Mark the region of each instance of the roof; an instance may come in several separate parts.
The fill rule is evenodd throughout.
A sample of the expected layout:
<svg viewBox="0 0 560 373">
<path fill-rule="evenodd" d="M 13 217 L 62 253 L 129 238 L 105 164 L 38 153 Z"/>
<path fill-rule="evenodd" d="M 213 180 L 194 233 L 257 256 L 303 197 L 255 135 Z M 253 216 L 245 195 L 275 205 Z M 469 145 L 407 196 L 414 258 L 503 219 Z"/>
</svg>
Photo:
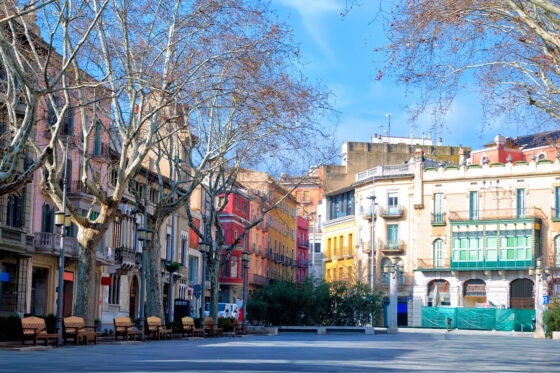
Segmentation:
<svg viewBox="0 0 560 373">
<path fill-rule="evenodd" d="M 534 134 L 523 136 L 519 136 L 512 139 L 511 140 L 514 145 L 518 146 L 523 149 L 528 149 L 540 147 L 554 144 L 559 142 L 560 138 L 560 129 L 555 131 L 551 131 Z"/>
</svg>

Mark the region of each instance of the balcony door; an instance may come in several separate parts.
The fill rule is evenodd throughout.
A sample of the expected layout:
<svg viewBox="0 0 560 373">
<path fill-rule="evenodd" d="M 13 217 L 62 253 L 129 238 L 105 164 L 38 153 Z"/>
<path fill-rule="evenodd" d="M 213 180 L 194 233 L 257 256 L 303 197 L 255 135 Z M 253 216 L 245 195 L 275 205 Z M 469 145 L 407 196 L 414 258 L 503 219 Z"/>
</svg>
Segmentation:
<svg viewBox="0 0 560 373">
<path fill-rule="evenodd" d="M 441 239 L 436 239 L 434 242 L 434 267 L 437 268 L 442 268 L 444 265 L 444 249 L 443 240 Z"/>
<path fill-rule="evenodd" d="M 478 192 L 476 191 L 471 191 L 469 195 L 469 219 L 472 220 L 478 220 L 479 216 L 479 209 Z"/>
<path fill-rule="evenodd" d="M 387 201 L 388 210 L 389 214 L 397 214 L 398 212 L 398 205 L 399 207 L 398 200 L 398 193 L 394 192 L 390 192 L 389 194 L 388 192 L 388 203 Z"/>
</svg>

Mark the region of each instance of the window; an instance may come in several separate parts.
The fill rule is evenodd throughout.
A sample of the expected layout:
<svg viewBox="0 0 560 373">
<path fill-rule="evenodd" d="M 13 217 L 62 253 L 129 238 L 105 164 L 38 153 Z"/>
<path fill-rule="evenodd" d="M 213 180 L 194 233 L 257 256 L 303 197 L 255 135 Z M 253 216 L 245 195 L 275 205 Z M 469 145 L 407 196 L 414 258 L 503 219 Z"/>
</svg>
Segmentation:
<svg viewBox="0 0 560 373">
<path fill-rule="evenodd" d="M 109 285 L 108 303 L 111 304 L 115 305 L 120 304 L 120 275 L 111 275 L 112 280 L 111 285 L 110 287 Z"/>
<path fill-rule="evenodd" d="M 43 206 L 42 227 L 42 232 L 54 233 L 54 209 L 50 207 L 50 205 L 46 203 Z"/>
<path fill-rule="evenodd" d="M 236 198 L 234 198 L 235 211 L 236 210 L 240 209 L 239 208 L 239 200 Z"/>
<path fill-rule="evenodd" d="M 553 218 L 558 219 L 560 219 L 560 187 L 558 186 L 556 187 L 555 188 L 555 207 L 554 214 Z"/>
<path fill-rule="evenodd" d="M 159 196 L 159 190 L 156 188 L 153 187 L 149 189 L 149 196 L 150 202 L 155 204 L 158 202 Z"/>
<path fill-rule="evenodd" d="M 433 251 L 434 264 L 434 268 L 440 268 L 444 267 L 444 259 L 445 261 L 444 249 L 443 240 L 441 239 L 436 239 L 434 242 L 433 246 L 434 252 Z"/>
<path fill-rule="evenodd" d="M 469 194 L 469 219 L 472 220 L 478 220 L 479 218 L 479 209 L 478 192 L 476 191 L 471 191 Z"/>
<path fill-rule="evenodd" d="M 482 232 L 480 232 L 480 235 L 462 235 L 458 237 L 455 236 L 453 239 L 453 261 L 483 261 L 482 246 Z"/>
<path fill-rule="evenodd" d="M 537 159 L 539 160 L 543 160 L 547 158 L 545 153 L 542 153 L 542 152 L 538 155 Z"/>
<path fill-rule="evenodd" d="M 186 267 L 187 265 L 188 244 L 188 234 L 186 233 L 182 233 L 181 236 L 181 260 L 180 262 L 183 267 Z"/>
<path fill-rule="evenodd" d="M 116 186 L 118 178 L 118 169 L 114 168 L 112 170 L 111 168 L 110 178 L 110 182 L 112 186 Z"/>
<path fill-rule="evenodd" d="M 56 124 L 57 122 L 57 118 L 54 107 L 53 106 L 50 99 L 49 101 L 48 97 L 46 100 L 47 102 L 48 113 L 47 114 L 47 122 L 48 126 L 52 126 Z M 58 109 L 60 106 L 60 99 L 58 96 L 54 96 L 53 95 L 52 100 L 54 102 L 54 106 Z"/>
<path fill-rule="evenodd" d="M 526 198 L 525 189 L 517 189 L 517 196 L 516 200 L 517 202 L 516 217 L 518 218 L 522 218 L 526 217 Z"/>
<path fill-rule="evenodd" d="M 388 193 L 388 200 L 387 204 L 389 213 L 396 213 L 398 208 L 398 194 L 395 192 L 390 192 L 392 193 Z"/>
<path fill-rule="evenodd" d="M 435 193 L 434 196 L 434 217 L 433 222 L 436 223 L 442 223 L 444 222 L 443 211 L 443 193 Z"/>
<path fill-rule="evenodd" d="M 113 222 L 113 233 L 112 242 L 113 248 L 117 248 L 121 247 L 121 221 L 119 217 L 115 217 L 114 221 Z"/>
<path fill-rule="evenodd" d="M 387 227 L 387 243 L 389 250 L 393 247 L 398 246 L 399 237 L 398 234 L 398 224 L 388 224 Z"/>
<path fill-rule="evenodd" d="M 24 223 L 23 215 L 24 213 L 24 201 L 23 197 L 15 194 L 12 194 L 7 197 L 6 216 L 6 225 L 13 227 L 23 227 Z"/>
<path fill-rule="evenodd" d="M 94 155 L 101 155 L 102 151 L 101 134 L 101 129 L 102 125 L 101 121 L 97 120 L 95 121 L 94 148 Z"/>
<path fill-rule="evenodd" d="M 511 235 L 500 237 L 500 249 L 499 258 L 501 261 L 512 260 L 532 260 L 532 238 L 530 234 L 526 235 Z"/>
<path fill-rule="evenodd" d="M 166 256 L 165 258 L 170 261 L 173 261 L 173 259 L 171 255 L 171 247 L 172 243 L 171 238 L 171 228 L 169 227 L 167 227 L 166 240 Z"/>
<path fill-rule="evenodd" d="M 74 131 L 74 112 L 71 108 L 66 112 L 63 124 L 62 133 L 65 135 L 73 135 Z"/>
<path fill-rule="evenodd" d="M 243 202 L 242 203 L 241 208 L 242 206 L 242 211 L 245 215 L 246 213 L 247 215 L 248 209 L 247 203 Z"/>
<path fill-rule="evenodd" d="M 195 256 L 189 256 L 188 269 L 188 279 L 189 283 L 195 284 L 198 283 L 198 264 L 199 258 Z"/>
</svg>

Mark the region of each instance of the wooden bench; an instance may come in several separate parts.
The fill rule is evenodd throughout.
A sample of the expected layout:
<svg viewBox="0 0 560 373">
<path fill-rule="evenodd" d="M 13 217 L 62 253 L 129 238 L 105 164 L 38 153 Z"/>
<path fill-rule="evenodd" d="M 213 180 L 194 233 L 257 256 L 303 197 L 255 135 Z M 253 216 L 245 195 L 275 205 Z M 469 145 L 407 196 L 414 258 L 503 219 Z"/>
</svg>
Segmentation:
<svg viewBox="0 0 560 373">
<path fill-rule="evenodd" d="M 25 344 L 25 340 L 29 339 L 33 340 L 33 345 L 38 345 L 38 340 L 45 340 L 45 345 L 48 345 L 49 338 L 56 340 L 56 346 L 58 347 L 60 342 L 58 333 L 48 333 L 46 328 L 45 319 L 37 317 L 32 317 L 26 317 L 21 320 L 22 328 L 22 345 Z M 58 332 L 58 329 L 55 330 Z"/>
<path fill-rule="evenodd" d="M 80 341 L 85 344 L 88 344 L 91 340 L 97 345 L 97 338 L 98 334 L 95 327 L 91 326 L 85 326 L 84 318 L 75 316 L 71 316 L 63 319 L 63 333 L 64 343 L 66 344 L 68 338 L 72 338 L 76 346 Z"/>
<path fill-rule="evenodd" d="M 159 317 L 153 316 L 147 318 L 147 331 L 149 336 L 154 336 L 161 340 L 161 336 L 163 336 L 165 340 L 168 335 L 171 340 L 172 336 L 172 329 L 167 327 L 161 323 L 163 322 Z"/>
<path fill-rule="evenodd" d="M 204 334 L 204 329 L 202 328 L 196 328 L 195 326 L 194 319 L 191 317 L 186 316 L 181 319 L 182 323 L 182 329 L 183 337 L 184 337 L 186 333 L 187 335 L 192 336 L 203 336 Z"/>
<path fill-rule="evenodd" d="M 114 318 L 115 340 L 117 340 L 119 335 L 123 335 L 123 340 L 127 340 L 131 337 L 133 340 L 141 336 L 142 331 L 133 329 L 132 321 L 128 317 L 124 316 L 119 316 L 121 317 Z"/>
<path fill-rule="evenodd" d="M 234 330 L 236 335 L 247 335 L 248 333 L 247 328 L 247 324 L 243 322 L 241 324 L 236 318 L 235 323 Z"/>
<path fill-rule="evenodd" d="M 214 320 L 210 317 L 205 317 L 204 320 L 204 334 L 210 336 L 222 336 L 223 334 L 223 329 L 218 327 L 219 326 L 215 325 Z"/>
</svg>

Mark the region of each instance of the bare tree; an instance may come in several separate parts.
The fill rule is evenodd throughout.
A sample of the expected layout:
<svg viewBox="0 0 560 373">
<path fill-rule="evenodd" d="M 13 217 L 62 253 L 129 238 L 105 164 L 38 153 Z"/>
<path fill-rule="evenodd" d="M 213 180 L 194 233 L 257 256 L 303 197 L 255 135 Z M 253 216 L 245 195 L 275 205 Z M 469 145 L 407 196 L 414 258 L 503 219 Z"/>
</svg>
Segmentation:
<svg viewBox="0 0 560 373">
<path fill-rule="evenodd" d="M 5 15 L 0 21 L 0 102 L 1 112 L 0 141 L 2 141 L 2 150 L 0 154 L 0 195 L 10 193 L 23 187 L 33 176 L 35 171 L 40 168 L 48 157 L 52 157 L 54 148 L 59 137 L 67 130 L 70 116 L 79 105 L 78 101 L 72 99 L 78 90 L 85 87 L 72 79 L 68 75 L 85 41 L 89 37 L 107 2 L 102 3 L 98 12 L 92 12 L 89 21 L 84 23 L 83 37 L 74 43 L 69 43 L 73 18 L 87 6 L 87 1 L 38 1 L 23 5 L 16 1 L 8 0 L 0 4 L 0 14 Z M 49 140 L 39 139 L 38 123 L 44 125 L 51 135 Z M 39 11 L 44 15 L 44 20 L 52 24 L 52 28 L 40 28 L 36 22 Z M 90 80 L 88 87 L 92 88 L 97 84 Z M 45 40 L 41 36 L 41 29 L 45 36 Z"/>
<path fill-rule="evenodd" d="M 390 44 L 381 49 L 387 55 L 387 64 L 378 70 L 380 79 L 385 72 L 394 74 L 401 83 L 420 88 L 420 102 L 413 112 L 416 116 L 430 105 L 436 117 L 448 110 L 457 92 L 469 85 L 473 77 L 477 79 L 482 97 L 481 101 L 493 120 L 507 114 L 523 115 L 520 120 L 533 116 L 556 126 L 560 117 L 559 88 L 560 36 L 559 30 L 560 4 L 555 0 L 479 0 L 461 1 L 445 0 L 439 1 L 417 0 L 395 6 L 384 3 L 377 18 L 384 20 Z"/>
</svg>

